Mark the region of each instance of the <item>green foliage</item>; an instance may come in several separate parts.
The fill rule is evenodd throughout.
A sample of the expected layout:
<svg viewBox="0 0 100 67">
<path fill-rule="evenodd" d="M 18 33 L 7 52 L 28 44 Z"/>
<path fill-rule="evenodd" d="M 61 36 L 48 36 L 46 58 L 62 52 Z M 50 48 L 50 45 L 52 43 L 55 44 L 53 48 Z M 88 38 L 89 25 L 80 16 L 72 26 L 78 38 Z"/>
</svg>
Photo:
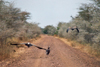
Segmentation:
<svg viewBox="0 0 100 67">
<path fill-rule="evenodd" d="M 99 7 L 100 7 L 100 0 L 90 0 L 93 1 L 95 4 L 96 5 Z"/>
<path fill-rule="evenodd" d="M 82 6 L 78 9 L 81 11 L 78 12 L 80 17 L 82 17 L 84 20 L 89 21 L 93 18 L 92 15 L 92 6 L 90 6 L 94 4 L 82 4 Z"/>
<path fill-rule="evenodd" d="M 55 27 L 51 25 L 49 25 L 45 27 L 43 32 L 45 33 L 43 34 L 47 34 L 52 35 L 57 34 L 57 31 Z"/>
</svg>

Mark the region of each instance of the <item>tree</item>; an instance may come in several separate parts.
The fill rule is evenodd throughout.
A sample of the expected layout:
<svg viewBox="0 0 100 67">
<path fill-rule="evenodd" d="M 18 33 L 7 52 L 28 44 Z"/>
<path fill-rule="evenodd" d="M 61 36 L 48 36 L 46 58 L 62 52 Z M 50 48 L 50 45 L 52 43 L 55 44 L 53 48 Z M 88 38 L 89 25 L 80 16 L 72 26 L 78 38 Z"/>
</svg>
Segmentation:
<svg viewBox="0 0 100 67">
<path fill-rule="evenodd" d="M 78 15 L 84 19 L 84 20 L 89 21 L 93 18 L 92 15 L 92 10 L 93 10 L 91 5 L 93 4 L 82 4 L 82 6 L 80 6 L 79 10 L 81 11 L 77 12 L 80 14 Z"/>
<path fill-rule="evenodd" d="M 24 12 L 26 11 L 19 13 L 20 17 L 19 18 L 23 21 L 25 21 L 31 17 L 29 15 L 31 14 L 28 12 Z"/>
<path fill-rule="evenodd" d="M 57 30 L 61 29 L 59 28 L 66 22 L 59 22 L 57 26 Z"/>
<path fill-rule="evenodd" d="M 100 7 L 100 0 L 92 0 L 95 4 L 96 6 Z"/>
<path fill-rule="evenodd" d="M 44 31 L 44 34 L 54 35 L 56 32 L 57 31 L 55 27 L 51 25 L 49 25 L 45 27 L 43 33 Z"/>
</svg>

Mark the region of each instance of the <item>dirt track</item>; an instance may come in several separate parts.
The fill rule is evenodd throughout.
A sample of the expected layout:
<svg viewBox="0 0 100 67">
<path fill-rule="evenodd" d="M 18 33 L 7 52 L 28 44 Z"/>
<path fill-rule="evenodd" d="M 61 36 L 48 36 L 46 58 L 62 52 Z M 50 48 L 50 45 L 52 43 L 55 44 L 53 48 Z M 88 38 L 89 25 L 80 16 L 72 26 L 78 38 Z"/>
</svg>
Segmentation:
<svg viewBox="0 0 100 67">
<path fill-rule="evenodd" d="M 9 59 L 5 61 L 0 63 L 0 66 L 3 67 L 100 67 L 100 61 L 96 61 L 95 58 L 89 56 L 85 53 L 84 53 L 77 49 L 71 47 L 66 44 L 62 41 L 58 39 L 51 36 L 44 36 L 44 37 L 40 39 L 35 42 L 32 42 L 36 45 L 38 45 L 42 47 L 47 48 L 49 46 L 51 47 L 51 51 L 49 55 L 48 56 L 46 55 L 44 50 L 40 50 L 37 48 L 33 46 L 29 48 L 25 48 L 25 52 L 21 54 L 22 55 L 15 59 Z"/>
</svg>

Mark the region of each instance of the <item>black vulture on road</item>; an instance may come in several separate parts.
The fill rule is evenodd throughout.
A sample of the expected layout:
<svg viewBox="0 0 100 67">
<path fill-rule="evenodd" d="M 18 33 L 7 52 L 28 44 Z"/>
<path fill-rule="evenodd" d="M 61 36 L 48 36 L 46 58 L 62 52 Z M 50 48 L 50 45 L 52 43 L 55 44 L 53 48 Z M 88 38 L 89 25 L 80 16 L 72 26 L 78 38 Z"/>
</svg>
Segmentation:
<svg viewBox="0 0 100 67">
<path fill-rule="evenodd" d="M 50 47 L 49 45 L 48 49 L 43 48 L 30 43 L 22 43 L 20 44 L 24 44 L 28 47 L 34 46 L 38 48 L 39 49 L 41 49 L 46 50 L 46 55 L 49 55 L 50 51 Z"/>
<path fill-rule="evenodd" d="M 34 46 L 32 44 L 28 42 L 29 43 L 21 43 L 19 44 L 23 44 L 26 45 L 29 49 L 29 47 Z"/>
</svg>

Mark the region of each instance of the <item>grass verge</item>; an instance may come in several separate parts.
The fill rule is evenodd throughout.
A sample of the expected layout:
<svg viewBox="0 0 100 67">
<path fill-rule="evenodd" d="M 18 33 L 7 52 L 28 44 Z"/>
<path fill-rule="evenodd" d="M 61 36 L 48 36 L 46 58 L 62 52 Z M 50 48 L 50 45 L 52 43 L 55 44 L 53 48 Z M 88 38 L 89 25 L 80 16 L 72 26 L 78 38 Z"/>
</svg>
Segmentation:
<svg viewBox="0 0 100 67">
<path fill-rule="evenodd" d="M 13 57 L 13 56 L 15 53 L 15 52 L 20 50 L 20 49 L 13 45 L 10 45 L 10 43 L 15 43 L 16 45 L 16 43 L 29 42 L 34 41 L 41 37 L 42 36 L 39 36 L 32 39 L 24 38 L 8 38 L 6 42 L 8 44 L 3 44 L 1 45 L 0 43 L 0 61 L 5 60 L 5 59 Z M 18 45 L 20 46 L 18 47 L 24 47 L 22 46 Z"/>
</svg>

